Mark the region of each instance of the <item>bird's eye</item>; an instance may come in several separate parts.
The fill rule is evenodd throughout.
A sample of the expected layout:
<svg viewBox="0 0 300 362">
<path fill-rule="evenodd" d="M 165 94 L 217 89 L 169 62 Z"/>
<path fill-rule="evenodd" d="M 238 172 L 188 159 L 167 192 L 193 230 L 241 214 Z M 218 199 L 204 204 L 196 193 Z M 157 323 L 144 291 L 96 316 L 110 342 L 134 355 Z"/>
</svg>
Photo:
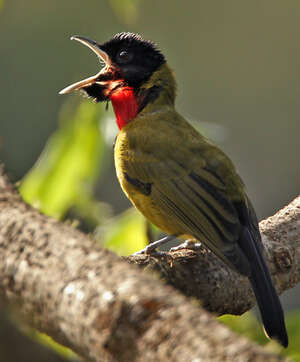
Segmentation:
<svg viewBox="0 0 300 362">
<path fill-rule="evenodd" d="M 127 63 L 132 60 L 133 56 L 133 54 L 132 53 L 125 50 L 123 50 L 119 52 L 117 56 L 117 61 L 122 64 Z"/>
</svg>

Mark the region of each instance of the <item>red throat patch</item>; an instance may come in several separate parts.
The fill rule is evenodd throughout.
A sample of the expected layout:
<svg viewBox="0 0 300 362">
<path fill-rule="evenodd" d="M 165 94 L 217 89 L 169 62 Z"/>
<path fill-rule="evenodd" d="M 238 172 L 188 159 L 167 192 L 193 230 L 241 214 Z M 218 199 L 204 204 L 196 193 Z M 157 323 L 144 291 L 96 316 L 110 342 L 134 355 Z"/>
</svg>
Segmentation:
<svg viewBox="0 0 300 362">
<path fill-rule="evenodd" d="M 111 100 L 116 117 L 116 121 L 118 125 L 119 129 L 121 129 L 131 120 L 137 116 L 138 112 L 138 104 L 133 89 L 129 87 L 120 87 L 110 95 L 110 100 Z"/>
</svg>

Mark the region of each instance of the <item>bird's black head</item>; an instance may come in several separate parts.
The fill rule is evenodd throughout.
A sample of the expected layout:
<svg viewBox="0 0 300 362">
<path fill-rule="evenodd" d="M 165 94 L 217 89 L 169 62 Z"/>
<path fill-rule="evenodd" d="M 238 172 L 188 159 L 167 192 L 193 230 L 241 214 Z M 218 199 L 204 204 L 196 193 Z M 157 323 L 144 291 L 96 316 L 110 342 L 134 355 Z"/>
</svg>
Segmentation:
<svg viewBox="0 0 300 362">
<path fill-rule="evenodd" d="M 129 33 L 118 33 L 111 40 L 101 45 L 101 49 L 109 55 L 112 65 L 118 70 L 128 85 L 135 87 L 139 86 L 143 83 L 148 80 L 152 73 L 161 65 L 165 62 L 165 58 L 153 42 L 141 39 L 143 38 L 137 34 Z"/>
<path fill-rule="evenodd" d="M 83 90 L 91 97 L 98 101 L 104 101 L 109 99 L 112 92 L 121 86 L 128 86 L 136 90 L 149 79 L 154 72 L 165 62 L 165 58 L 154 43 L 150 41 L 141 39 L 143 38 L 136 34 L 123 32 L 115 35 L 112 39 L 100 45 L 95 41 L 79 36 L 71 37 L 92 49 L 105 64 L 105 67 L 96 75 L 74 84 L 62 90 L 60 94 L 68 93 L 74 90 Z"/>
</svg>

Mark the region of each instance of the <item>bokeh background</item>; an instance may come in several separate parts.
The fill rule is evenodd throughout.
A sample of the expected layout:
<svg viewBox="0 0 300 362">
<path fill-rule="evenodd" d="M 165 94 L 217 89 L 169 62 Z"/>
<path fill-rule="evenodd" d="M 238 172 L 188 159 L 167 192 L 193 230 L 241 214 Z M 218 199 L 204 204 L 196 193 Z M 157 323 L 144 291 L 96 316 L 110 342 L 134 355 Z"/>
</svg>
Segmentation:
<svg viewBox="0 0 300 362">
<path fill-rule="evenodd" d="M 144 220 L 133 211 L 124 212 L 130 205 L 120 189 L 114 173 L 112 144 L 117 131 L 111 111 L 105 112 L 105 104 L 95 105 L 77 95 L 59 96 L 58 91 L 73 82 L 98 72 L 99 64 L 95 56 L 86 48 L 69 40 L 71 35 L 83 35 L 102 42 L 121 31 L 137 32 L 158 43 L 176 74 L 178 83 L 177 109 L 199 129 L 218 144 L 231 157 L 245 182 L 260 219 L 270 215 L 289 202 L 299 193 L 300 177 L 299 151 L 300 113 L 300 41 L 300 2 L 296 0 L 213 1 L 209 0 L 178 1 L 138 0 L 63 0 L 0 0 L 0 71 L 1 75 L 0 98 L 0 156 L 13 180 L 19 182 L 24 198 L 50 215 L 63 219 L 76 219 L 83 230 L 92 232 L 121 254 L 136 250 L 146 241 Z M 295 325 L 300 291 L 296 288 L 282 295 L 285 309 L 293 313 L 294 333 L 300 333 L 300 326 Z M 126 238 L 129 245 L 123 245 Z"/>
</svg>

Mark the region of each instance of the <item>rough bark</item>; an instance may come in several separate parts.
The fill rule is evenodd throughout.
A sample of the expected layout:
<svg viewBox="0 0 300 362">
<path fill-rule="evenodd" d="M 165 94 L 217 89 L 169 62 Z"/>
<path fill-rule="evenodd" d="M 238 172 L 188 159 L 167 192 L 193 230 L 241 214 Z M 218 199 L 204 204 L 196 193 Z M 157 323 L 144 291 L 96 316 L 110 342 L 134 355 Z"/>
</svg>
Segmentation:
<svg viewBox="0 0 300 362">
<path fill-rule="evenodd" d="M 3 299 L 10 304 L 14 304 L 31 325 L 52 336 L 55 340 L 68 346 L 91 361 L 278 361 L 282 359 L 265 351 L 260 347 L 235 334 L 216 321 L 214 317 L 170 286 L 165 285 L 148 273 L 141 273 L 139 269 L 96 245 L 93 240 L 68 225 L 56 221 L 41 214 L 36 210 L 22 202 L 18 194 L 4 176 L 2 171 L 0 175 L 0 292 Z M 212 280 L 216 285 L 225 278 Z M 186 270 L 190 268 L 189 258 L 186 264 Z M 213 258 L 205 254 L 203 260 Z M 282 288 L 289 284 L 281 282 Z M 188 276 L 186 283 L 191 282 Z M 225 275 L 229 272 L 225 269 Z"/>
</svg>

